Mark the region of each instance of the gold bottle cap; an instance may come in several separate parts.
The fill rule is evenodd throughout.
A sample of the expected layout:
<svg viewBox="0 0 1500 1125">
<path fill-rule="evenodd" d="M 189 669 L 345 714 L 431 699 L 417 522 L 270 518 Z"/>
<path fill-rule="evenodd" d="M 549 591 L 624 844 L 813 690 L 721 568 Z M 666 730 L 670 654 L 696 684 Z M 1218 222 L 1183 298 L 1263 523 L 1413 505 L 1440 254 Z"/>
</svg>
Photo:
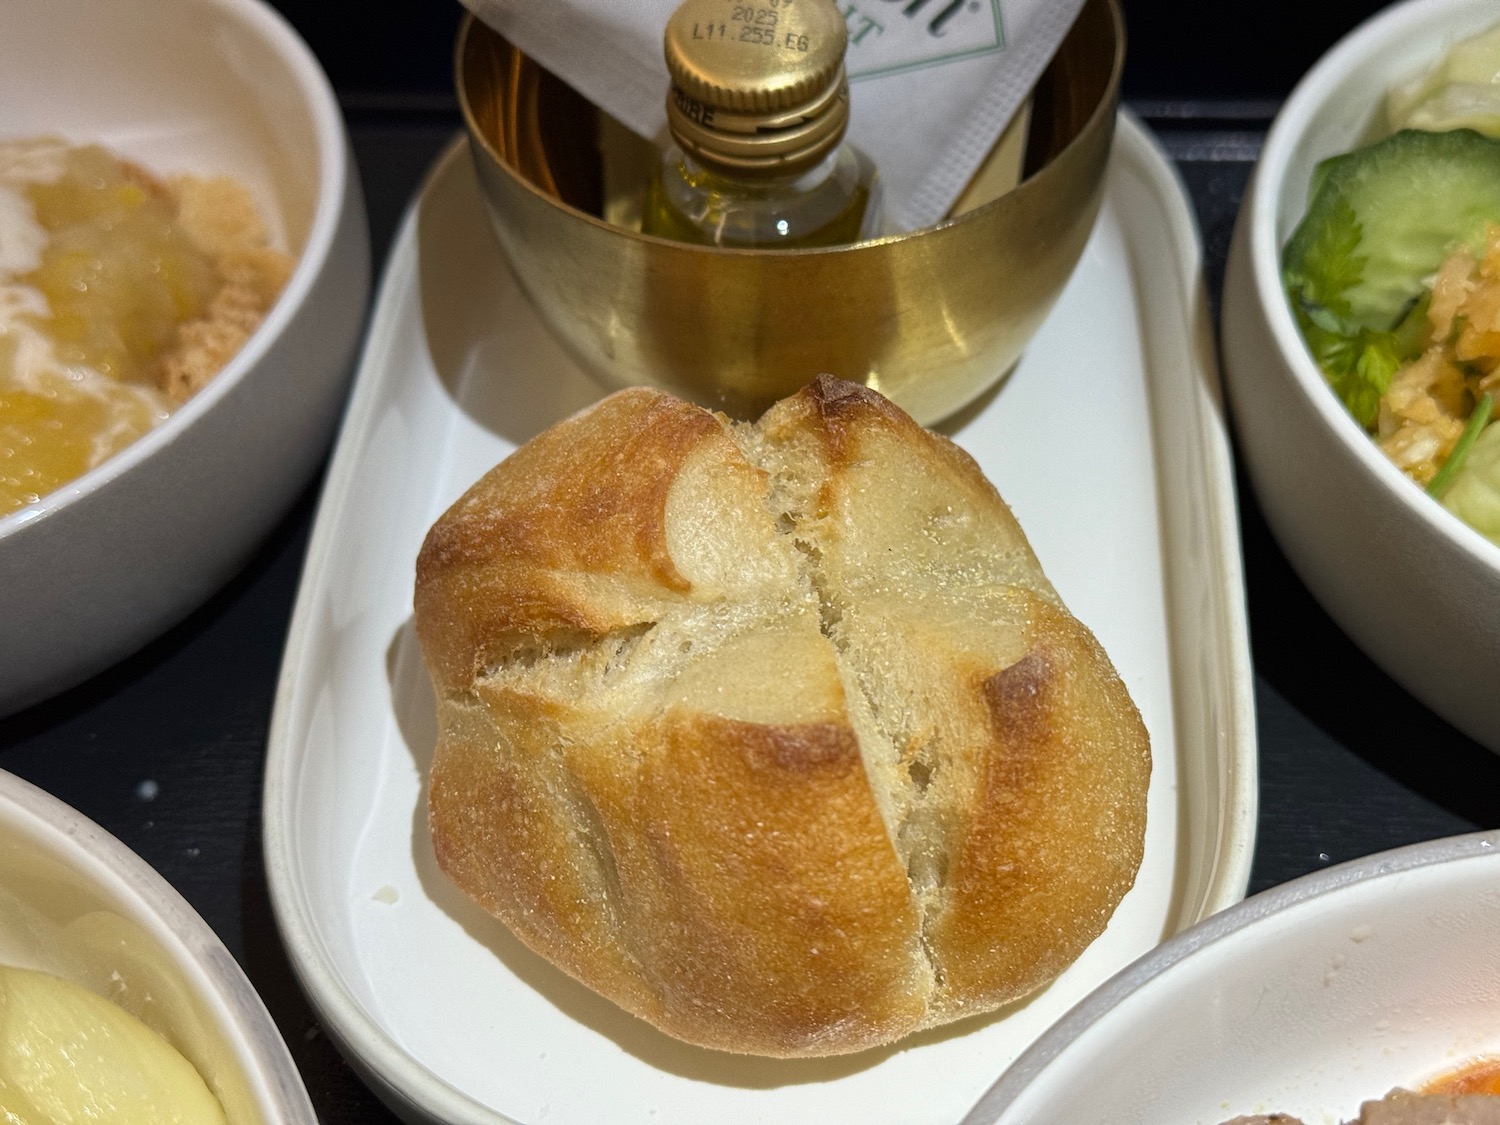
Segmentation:
<svg viewBox="0 0 1500 1125">
<path fill-rule="evenodd" d="M 673 85 L 667 103 L 670 130 L 682 148 L 707 164 L 738 172 L 791 172 L 813 165 L 837 145 L 847 126 L 848 110 L 844 60 L 847 38 L 845 22 L 832 0 L 686 0 L 669 19 L 664 37 L 664 54 Z"/>
</svg>

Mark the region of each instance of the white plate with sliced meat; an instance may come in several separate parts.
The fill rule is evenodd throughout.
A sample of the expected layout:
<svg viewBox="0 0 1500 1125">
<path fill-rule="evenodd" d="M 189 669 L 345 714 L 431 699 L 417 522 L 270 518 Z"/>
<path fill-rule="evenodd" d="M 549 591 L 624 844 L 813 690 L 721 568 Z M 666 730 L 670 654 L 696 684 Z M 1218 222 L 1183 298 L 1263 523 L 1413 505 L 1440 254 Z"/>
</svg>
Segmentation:
<svg viewBox="0 0 1500 1125">
<path fill-rule="evenodd" d="M 965 1125 L 1218 1125 L 1241 1117 L 1268 1118 L 1280 1125 L 1328 1125 L 1349 1120 L 1368 1125 L 1478 1125 L 1500 1121 L 1500 1099 L 1456 1107 L 1398 1098 L 1361 1109 L 1399 1087 L 1417 1091 L 1500 1052 L 1500 831 L 1418 844 L 1331 868 L 1257 895 L 1185 932 L 1129 967 L 1085 1000 L 1017 1061 L 965 1119 Z"/>
</svg>

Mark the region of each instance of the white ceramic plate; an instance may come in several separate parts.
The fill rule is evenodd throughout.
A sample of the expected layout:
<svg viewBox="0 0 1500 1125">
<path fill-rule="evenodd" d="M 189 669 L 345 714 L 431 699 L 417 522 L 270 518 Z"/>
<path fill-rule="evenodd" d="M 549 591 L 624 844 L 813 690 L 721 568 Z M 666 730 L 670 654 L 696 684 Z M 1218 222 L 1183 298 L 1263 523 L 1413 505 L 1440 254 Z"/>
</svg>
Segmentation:
<svg viewBox="0 0 1500 1125">
<path fill-rule="evenodd" d="M 1309 356 L 1282 291 L 1279 266 L 1281 250 L 1305 212 L 1309 182 L 1317 162 L 1362 144 L 1389 86 L 1422 73 L 1452 43 L 1500 21 L 1500 6 L 1492 0 L 1415 0 L 1392 6 L 1345 38 L 1309 72 L 1283 107 L 1271 130 L 1239 215 L 1226 273 L 1223 324 L 1225 370 L 1242 454 L 1270 526 L 1287 556 L 1318 601 L 1362 649 L 1419 699 L 1470 736 L 1500 753 L 1500 549 L 1459 520 L 1398 471 L 1346 410 Z"/>
<path fill-rule="evenodd" d="M 1146 853 L 1139 879 L 1102 937 L 1050 988 L 1015 1008 L 854 1057 L 790 1062 L 730 1056 L 681 1045 L 626 1015 L 530 954 L 437 872 L 428 839 L 423 781 L 435 740 L 434 702 L 410 622 L 414 559 L 427 527 L 475 478 L 540 429 L 601 395 L 561 353 L 518 291 L 489 234 L 466 151 L 451 150 L 426 184 L 396 244 L 313 537 L 276 701 L 266 779 L 265 847 L 275 908 L 296 969 L 332 1033 L 388 1100 L 412 1121 L 563 1123 L 932 1122 L 956 1121 L 1004 1067 L 1078 998 L 1160 940 L 1243 896 L 1256 809 L 1254 731 L 1234 501 L 1199 275 L 1199 244 L 1181 188 L 1137 125 L 1123 118 L 1101 220 L 1074 279 L 1028 354 L 998 392 L 948 425 L 1009 500 L 1057 589 L 1109 651 L 1142 711 L 1155 746 Z"/>
<path fill-rule="evenodd" d="M 293 1062 L 271 1018 L 232 955 L 186 901 L 144 861 L 81 814 L 11 774 L 0 772 L 0 963 L 52 972 L 122 1005 L 174 1044 L 197 1068 L 223 1105 L 230 1125 L 317 1125 L 315 1116 Z"/>
<path fill-rule="evenodd" d="M 1254 897 L 1166 943 L 1090 996 L 1032 1048 L 990 1092 L 963 1125 L 1215 1125 L 1241 1114 L 1286 1112 L 1314 1125 L 1352 1119 L 1363 1100 L 1381 1097 L 1397 1085 L 1415 1086 L 1500 1049 L 1500 832 L 1423 843 L 1331 868 Z"/>
<path fill-rule="evenodd" d="M 362 201 L 337 103 L 317 62 L 284 20 L 258 0 L 5 0 L 0 20 L 0 139 L 60 135 L 74 144 L 101 142 L 157 173 L 231 174 L 251 189 L 281 246 L 299 257 L 295 271 L 259 330 L 209 384 L 156 429 L 78 480 L 0 520 L 0 715 L 76 682 L 135 649 L 186 614 L 226 581 L 304 486 L 333 435 L 368 293 L 368 239 Z"/>
</svg>

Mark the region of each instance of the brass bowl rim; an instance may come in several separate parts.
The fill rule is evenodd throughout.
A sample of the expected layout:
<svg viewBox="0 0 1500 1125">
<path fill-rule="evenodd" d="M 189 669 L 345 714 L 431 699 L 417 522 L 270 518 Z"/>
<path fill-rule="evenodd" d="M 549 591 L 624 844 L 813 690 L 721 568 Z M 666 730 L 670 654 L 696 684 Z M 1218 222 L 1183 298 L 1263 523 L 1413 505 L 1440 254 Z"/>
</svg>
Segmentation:
<svg viewBox="0 0 1500 1125">
<path fill-rule="evenodd" d="M 832 247 L 784 248 L 745 248 L 697 245 L 622 227 L 581 210 L 544 191 L 517 170 L 496 150 L 489 137 L 478 127 L 469 100 L 463 64 L 465 47 L 474 25 L 480 22 L 471 10 L 465 12 L 455 43 L 454 64 L 455 87 L 466 131 L 510 179 L 547 204 L 588 223 L 609 235 L 670 247 L 683 252 L 747 258 L 777 257 L 784 258 L 840 255 L 907 242 L 915 238 L 975 221 L 1021 192 L 1042 181 L 1065 156 L 1100 127 L 1100 117 L 1114 114 L 1124 63 L 1125 31 L 1120 0 L 1101 0 L 1110 16 L 1113 45 L 1110 71 L 1097 105 L 1074 135 L 1035 173 L 994 199 L 964 213 L 921 228 Z"/>
</svg>

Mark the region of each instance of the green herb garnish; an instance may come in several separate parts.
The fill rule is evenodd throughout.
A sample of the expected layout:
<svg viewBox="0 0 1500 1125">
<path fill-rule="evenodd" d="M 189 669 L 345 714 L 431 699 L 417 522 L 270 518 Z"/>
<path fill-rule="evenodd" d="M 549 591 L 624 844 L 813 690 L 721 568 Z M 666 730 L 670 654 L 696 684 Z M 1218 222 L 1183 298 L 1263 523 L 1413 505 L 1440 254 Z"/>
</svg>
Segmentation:
<svg viewBox="0 0 1500 1125">
<path fill-rule="evenodd" d="M 1323 222 L 1302 246 L 1296 263 L 1283 270 L 1283 280 L 1300 330 L 1313 357 L 1334 390 L 1361 425 L 1372 430 L 1378 418 L 1379 403 L 1400 366 L 1420 353 L 1422 322 L 1425 318 L 1426 297 L 1410 309 L 1394 330 L 1384 331 L 1351 323 L 1347 292 L 1362 281 L 1366 258 L 1357 253 L 1363 233 L 1353 207 L 1340 198 L 1330 206 Z"/>
<path fill-rule="evenodd" d="M 1493 411 L 1494 401 L 1490 393 L 1485 393 L 1480 399 L 1464 430 L 1449 457 L 1427 487 L 1427 492 L 1436 498 L 1441 498 L 1461 467 L 1475 441 L 1488 422 Z"/>
<path fill-rule="evenodd" d="M 1316 362 L 1353 415 L 1369 430 L 1377 421 L 1380 401 L 1397 369 L 1418 356 L 1426 342 L 1426 312 L 1421 299 L 1428 288 L 1427 280 L 1456 245 L 1463 244 L 1476 254 L 1483 248 L 1486 225 L 1500 219 L 1500 142 L 1463 128 L 1440 133 L 1406 129 L 1362 148 L 1320 162 L 1313 174 L 1307 211 L 1283 249 L 1282 277 L 1291 307 Z"/>
<path fill-rule="evenodd" d="M 1362 226 L 1353 207 L 1347 200 L 1339 198 L 1329 206 L 1323 222 L 1312 231 L 1294 265 L 1288 263 L 1283 279 L 1289 294 L 1298 308 L 1325 311 L 1342 322 L 1350 316 L 1350 306 L 1346 293 L 1361 281 L 1367 259 L 1357 253 L 1362 237 Z"/>
</svg>

